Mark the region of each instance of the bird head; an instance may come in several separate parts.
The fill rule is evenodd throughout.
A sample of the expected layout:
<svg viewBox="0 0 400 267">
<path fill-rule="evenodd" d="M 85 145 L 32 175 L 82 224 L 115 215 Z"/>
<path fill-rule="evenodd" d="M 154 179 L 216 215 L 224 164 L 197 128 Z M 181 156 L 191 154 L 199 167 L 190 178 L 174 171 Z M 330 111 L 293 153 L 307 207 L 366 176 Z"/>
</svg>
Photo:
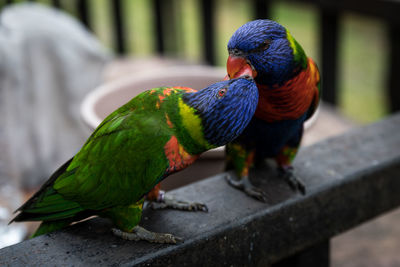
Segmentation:
<svg viewBox="0 0 400 267">
<path fill-rule="evenodd" d="M 201 119 L 203 132 L 204 136 L 208 143 L 216 147 L 224 145 L 234 139 L 241 134 L 250 121 L 256 109 L 258 102 L 258 92 L 257 87 L 252 77 L 248 76 L 243 76 L 238 78 L 220 82 L 213 84 L 206 88 L 194 93 L 186 93 L 183 97 L 183 101 L 188 105 L 195 109 Z"/>
<path fill-rule="evenodd" d="M 251 75 L 258 84 L 273 86 L 282 84 L 298 73 L 301 69 L 307 67 L 307 59 L 302 48 L 285 28 L 278 23 L 271 20 L 264 19 L 249 22 L 241 26 L 232 36 L 228 43 L 228 48 L 229 56 L 227 62 L 227 70 L 229 78 L 235 78 L 241 75 L 246 74 Z"/>
</svg>

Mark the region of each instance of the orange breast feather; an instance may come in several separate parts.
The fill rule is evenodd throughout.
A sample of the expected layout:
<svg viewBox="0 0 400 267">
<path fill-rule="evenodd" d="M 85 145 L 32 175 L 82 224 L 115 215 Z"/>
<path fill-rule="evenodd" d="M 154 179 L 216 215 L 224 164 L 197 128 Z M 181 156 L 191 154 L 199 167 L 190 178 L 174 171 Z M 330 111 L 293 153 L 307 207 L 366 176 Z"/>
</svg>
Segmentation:
<svg viewBox="0 0 400 267">
<path fill-rule="evenodd" d="M 255 116 L 268 122 L 271 122 L 283 120 L 293 120 L 298 118 L 304 114 L 310 107 L 314 99 L 318 99 L 319 96 L 318 85 L 320 78 L 318 70 L 313 60 L 309 58 L 307 69 L 304 70 L 280 87 L 274 88 L 258 85 L 259 91 L 259 100 L 255 115 Z"/>
<path fill-rule="evenodd" d="M 168 141 L 164 147 L 165 154 L 167 158 L 169 163 L 169 168 L 166 170 L 170 173 L 172 173 L 180 170 L 192 164 L 198 157 L 198 155 L 192 155 L 185 151 L 184 147 L 180 144 L 175 136 L 172 136 L 170 140 Z"/>
</svg>

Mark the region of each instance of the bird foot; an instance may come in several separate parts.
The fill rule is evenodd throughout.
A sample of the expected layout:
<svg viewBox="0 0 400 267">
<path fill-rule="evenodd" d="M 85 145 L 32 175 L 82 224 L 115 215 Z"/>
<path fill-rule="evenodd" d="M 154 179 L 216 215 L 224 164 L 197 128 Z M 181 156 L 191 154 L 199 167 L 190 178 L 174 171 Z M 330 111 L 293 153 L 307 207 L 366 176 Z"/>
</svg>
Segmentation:
<svg viewBox="0 0 400 267">
<path fill-rule="evenodd" d="M 244 176 L 244 177 L 239 178 L 234 174 L 230 173 L 225 176 L 225 177 L 229 185 L 233 186 L 235 188 L 244 191 L 247 195 L 256 199 L 263 202 L 267 202 L 267 197 L 266 193 L 262 190 L 254 186 L 250 181 L 248 176 Z"/>
<path fill-rule="evenodd" d="M 167 208 L 180 210 L 191 211 L 201 211 L 208 212 L 208 209 L 206 205 L 202 203 L 196 202 L 191 202 L 179 200 L 177 200 L 171 196 L 168 195 L 161 191 L 160 195 L 163 197 L 159 197 L 156 201 L 153 201 L 149 202 L 147 207 L 151 207 L 151 208 L 156 210 L 159 209 L 167 209 Z"/>
<path fill-rule="evenodd" d="M 291 166 L 281 166 L 279 169 L 279 175 L 288 183 L 292 190 L 297 191 L 297 190 L 301 192 L 301 194 L 305 195 L 306 191 L 306 190 L 304 182 L 299 179 L 294 173 L 294 168 Z"/>
<path fill-rule="evenodd" d="M 149 231 L 144 228 L 139 226 L 135 226 L 132 232 L 125 232 L 119 229 L 113 228 L 112 229 L 113 234 L 123 239 L 136 241 L 143 240 L 154 243 L 160 243 L 175 244 L 181 242 L 183 242 L 183 239 L 175 236 L 171 234 L 163 233 L 157 233 Z"/>
</svg>

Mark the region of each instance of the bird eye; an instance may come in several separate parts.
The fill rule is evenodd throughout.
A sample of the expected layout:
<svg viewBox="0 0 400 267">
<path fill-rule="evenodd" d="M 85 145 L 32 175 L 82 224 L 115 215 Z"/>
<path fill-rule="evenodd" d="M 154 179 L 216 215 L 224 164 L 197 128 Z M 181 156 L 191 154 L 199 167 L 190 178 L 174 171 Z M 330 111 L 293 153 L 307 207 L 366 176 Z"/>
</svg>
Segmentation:
<svg viewBox="0 0 400 267">
<path fill-rule="evenodd" d="M 217 97 L 220 98 L 221 98 L 226 94 L 227 90 L 226 88 L 223 88 L 219 90 L 217 94 Z"/>
<path fill-rule="evenodd" d="M 271 41 L 272 40 L 267 39 L 255 48 L 247 52 L 250 53 L 258 53 L 263 51 L 269 48 Z"/>
<path fill-rule="evenodd" d="M 272 41 L 268 39 L 266 40 L 261 44 L 261 48 L 262 50 L 266 50 L 269 46 L 271 42 Z"/>
</svg>

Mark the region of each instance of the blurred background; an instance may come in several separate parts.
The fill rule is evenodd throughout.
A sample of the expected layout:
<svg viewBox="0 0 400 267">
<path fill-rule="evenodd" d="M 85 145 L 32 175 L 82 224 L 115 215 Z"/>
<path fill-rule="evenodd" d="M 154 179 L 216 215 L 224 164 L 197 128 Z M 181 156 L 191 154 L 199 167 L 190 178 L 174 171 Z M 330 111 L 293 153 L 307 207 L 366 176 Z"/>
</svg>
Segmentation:
<svg viewBox="0 0 400 267">
<path fill-rule="evenodd" d="M 270 18 L 275 20 L 287 27 L 311 57 L 321 66 L 320 28 L 321 22 L 319 6 L 303 1 L 261 1 L 227 0 L 210 1 L 184 0 L 147 1 L 141 0 L 114 1 L 104 0 L 80 1 L 60 1 L 35 1 L 48 4 L 57 3 L 66 11 L 81 19 L 109 50 L 125 56 L 145 57 L 160 54 L 196 63 L 208 63 L 219 66 L 225 66 L 227 54 L 226 48 L 227 42 L 234 31 L 244 23 L 257 17 Z M 351 12 L 345 9 L 340 11 L 340 18 L 337 25 L 339 31 L 337 43 L 338 55 L 337 104 L 342 112 L 352 119 L 360 123 L 372 122 L 384 116 L 388 111 L 387 95 L 385 90 L 387 74 L 389 51 L 388 26 L 384 18 L 366 15 L 360 12 Z M 211 35 L 212 49 L 205 47 L 205 35 Z M 264 2 L 264 10 L 260 10 L 256 2 Z M 209 20 L 211 27 L 207 29 L 203 19 Z M 213 17 L 201 18 L 204 13 Z M 204 11 L 204 5 L 208 5 L 208 10 Z M 161 12 L 159 18 L 156 12 Z M 117 31 L 122 31 L 120 36 Z"/>
<path fill-rule="evenodd" d="M 305 1 L 256 1 L 234 0 L 205 1 L 209 6 L 210 24 L 213 32 L 205 32 L 204 20 L 201 16 L 205 13 L 202 1 L 194 0 L 177 0 L 149 1 L 141 0 L 111 1 L 107 0 L 73 1 L 66 0 L 50 1 L 36 1 L 37 2 L 56 6 L 78 18 L 99 38 L 102 44 L 110 50 L 126 56 L 144 57 L 161 54 L 197 63 L 209 63 L 219 66 L 225 66 L 227 56 L 226 45 L 232 33 L 244 23 L 257 17 L 271 18 L 288 27 L 307 53 L 321 66 L 321 49 L 319 45 L 321 41 L 320 27 L 321 23 L 319 6 Z M 337 105 L 343 113 L 357 122 L 362 123 L 372 122 L 384 116 L 388 111 L 387 93 L 384 89 L 387 77 L 389 51 L 388 26 L 386 19 L 342 9 L 338 22 L 338 54 Z M 205 37 L 208 33 L 212 43 L 211 55 L 205 55 Z M 256 2 L 265 2 L 260 11 Z M 160 21 L 163 30 L 158 29 Z M 2 1 L 17 3 L 22 1 Z"/>
<path fill-rule="evenodd" d="M 197 65 L 219 67 L 225 67 L 227 55 L 226 45 L 231 35 L 239 26 L 254 18 L 269 18 L 277 21 L 288 28 L 310 57 L 314 59 L 322 71 L 323 87 L 323 100 L 327 104 L 315 127 L 325 121 L 317 137 L 305 144 L 310 144 L 336 133 L 342 132 L 355 126 L 374 122 L 400 108 L 400 95 L 394 88 L 399 87 L 400 9 L 397 1 L 364 1 L 362 5 L 356 1 L 335 1 L 185 0 L 65 0 L 8 1 L 2 0 L 0 20 L 0 101 L 2 114 L 0 132 L 0 184 L 1 191 L 0 204 L 14 210 L 62 163 L 75 154 L 92 130 L 81 120 L 80 106 L 86 95 L 96 87 L 150 69 L 168 70 L 171 66 L 186 66 Z M 400 260 L 396 255 L 400 245 L 399 210 L 332 240 L 332 262 L 334 266 L 400 266 Z M 27 229 L 19 229 L 21 237 L 27 234 Z M 0 207 L 0 220 L 3 213 Z"/>
<path fill-rule="evenodd" d="M 277 21 L 287 27 L 311 57 L 321 66 L 321 28 L 321 9 L 311 1 L 261 1 L 227 0 L 210 1 L 188 0 L 166 0 L 162 1 L 128 0 L 123 1 L 93 0 L 80 1 L 68 0 L 39 0 L 31 1 L 57 7 L 80 19 L 96 36 L 107 49 L 125 56 L 145 57 L 160 54 L 196 63 L 208 63 L 219 66 L 225 66 L 227 56 L 226 45 L 232 33 L 244 23 L 257 17 L 269 18 Z M 387 77 L 389 52 L 389 24 L 385 17 L 369 16 L 374 10 L 366 12 L 352 12 L 350 3 L 348 11 L 343 4 L 338 4 L 342 9 L 335 7 L 340 16 L 337 22 L 338 32 L 337 45 L 338 55 L 337 104 L 341 111 L 356 122 L 363 123 L 373 122 L 388 113 L 389 105 L 385 88 Z M 206 13 L 214 18 L 208 18 L 212 32 L 205 32 L 204 18 L 200 17 Z M 212 49 L 205 47 L 205 35 L 210 35 Z M 2 8 L 7 3 L 20 3 L 25 1 L 3 1 Z M 209 5 L 208 10 L 204 12 L 204 5 Z M 257 6 L 258 2 L 262 2 L 261 9 Z"/>
</svg>

